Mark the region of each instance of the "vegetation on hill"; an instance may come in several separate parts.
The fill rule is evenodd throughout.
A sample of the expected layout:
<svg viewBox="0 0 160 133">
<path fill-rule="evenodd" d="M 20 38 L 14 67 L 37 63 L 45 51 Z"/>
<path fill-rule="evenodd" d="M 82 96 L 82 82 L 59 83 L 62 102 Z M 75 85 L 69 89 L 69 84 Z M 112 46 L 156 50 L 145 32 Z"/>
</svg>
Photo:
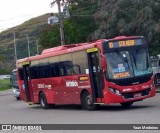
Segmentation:
<svg viewBox="0 0 160 133">
<path fill-rule="evenodd" d="M 29 36 L 29 40 L 31 55 L 32 56 L 37 54 L 37 47 L 36 42 L 38 39 L 42 29 L 47 25 L 47 20 L 50 15 L 51 14 L 46 14 L 29 20 L 20 25 L 2 32 L 0 34 L 0 74 L 4 73 L 5 74 L 11 72 L 11 70 L 15 68 L 15 59 L 14 42 L 14 38 L 13 33 L 15 33 L 15 38 L 17 53 L 17 58 L 19 59 L 23 58 L 28 57 L 28 44 L 27 35 Z M 7 71 L 4 71 L 5 70 Z"/>
</svg>

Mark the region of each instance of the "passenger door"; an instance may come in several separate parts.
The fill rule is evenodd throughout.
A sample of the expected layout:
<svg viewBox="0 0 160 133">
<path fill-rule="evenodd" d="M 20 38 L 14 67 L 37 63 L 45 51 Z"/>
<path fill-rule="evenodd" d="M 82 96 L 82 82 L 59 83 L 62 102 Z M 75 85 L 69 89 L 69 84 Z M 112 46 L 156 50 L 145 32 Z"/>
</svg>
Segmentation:
<svg viewBox="0 0 160 133">
<path fill-rule="evenodd" d="M 101 102 L 102 102 L 103 95 L 102 91 L 104 86 L 104 82 L 103 78 L 102 71 L 99 58 L 99 53 L 98 48 L 91 48 L 93 49 L 89 49 L 87 50 L 88 56 L 88 63 L 90 78 L 93 96 L 93 97 L 94 102 L 98 102 L 95 100 L 98 98 L 100 98 Z"/>
<path fill-rule="evenodd" d="M 23 62 L 23 69 L 22 67 L 23 71 L 23 75 L 24 83 L 22 86 L 23 88 L 23 92 L 25 93 L 26 101 L 29 102 L 33 102 L 33 92 L 31 83 L 30 68 L 30 63 L 29 62 L 25 62 L 24 64 Z"/>
</svg>

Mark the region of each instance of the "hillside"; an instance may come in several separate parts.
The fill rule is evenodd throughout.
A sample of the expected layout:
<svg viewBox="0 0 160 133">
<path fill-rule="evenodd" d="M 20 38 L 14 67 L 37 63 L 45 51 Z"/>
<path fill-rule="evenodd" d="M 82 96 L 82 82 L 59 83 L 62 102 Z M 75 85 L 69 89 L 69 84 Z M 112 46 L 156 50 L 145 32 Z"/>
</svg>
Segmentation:
<svg viewBox="0 0 160 133">
<path fill-rule="evenodd" d="M 14 50 L 14 38 L 13 33 L 15 33 L 17 53 L 17 57 L 18 59 L 23 58 L 28 56 L 27 45 L 28 47 L 27 35 L 29 36 L 29 40 L 30 44 L 31 55 L 33 55 L 37 54 L 37 50 L 36 52 L 37 47 L 36 42 L 40 34 L 42 29 L 47 25 L 47 20 L 50 15 L 51 14 L 46 14 L 35 18 L 33 18 L 27 21 L 22 24 L 15 27 L 7 30 L 0 33 L 0 69 L 4 69 L 4 68 L 9 70 L 14 68 L 15 67 Z"/>
</svg>

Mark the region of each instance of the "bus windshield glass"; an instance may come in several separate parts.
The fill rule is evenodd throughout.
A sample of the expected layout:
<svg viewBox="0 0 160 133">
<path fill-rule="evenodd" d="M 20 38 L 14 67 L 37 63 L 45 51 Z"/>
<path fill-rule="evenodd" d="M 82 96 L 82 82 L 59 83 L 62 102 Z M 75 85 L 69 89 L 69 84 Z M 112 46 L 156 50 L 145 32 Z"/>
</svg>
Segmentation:
<svg viewBox="0 0 160 133">
<path fill-rule="evenodd" d="M 17 78 L 17 74 L 16 71 L 13 71 L 12 74 L 12 85 L 14 86 L 18 86 Z"/>
<path fill-rule="evenodd" d="M 107 78 L 112 79 L 121 79 L 134 77 L 141 76 L 152 73 L 152 69 L 150 65 L 149 64 L 148 54 L 147 49 L 135 48 L 137 49 L 125 50 L 124 51 L 122 50 L 120 51 L 116 50 L 112 52 L 106 53 L 105 56 L 107 64 L 107 70 L 106 74 Z"/>
</svg>

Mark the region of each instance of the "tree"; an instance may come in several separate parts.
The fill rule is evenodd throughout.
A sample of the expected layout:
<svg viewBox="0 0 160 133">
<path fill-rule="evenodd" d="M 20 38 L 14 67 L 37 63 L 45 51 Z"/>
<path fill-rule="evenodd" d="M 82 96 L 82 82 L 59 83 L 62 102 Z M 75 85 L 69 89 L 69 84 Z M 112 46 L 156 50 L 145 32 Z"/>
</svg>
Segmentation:
<svg viewBox="0 0 160 133">
<path fill-rule="evenodd" d="M 5 58 L 1 55 L 0 56 L 0 69 L 1 67 L 3 62 Z"/>
<path fill-rule="evenodd" d="M 97 27 L 94 20 L 93 15 L 95 12 L 97 8 L 97 0 L 91 0 L 87 1 L 81 0 L 77 0 L 73 2 L 74 1 L 69 0 L 69 8 L 71 16 L 69 19 L 64 20 L 64 26 L 65 38 L 66 44 L 80 43 L 88 41 L 90 41 L 90 37 L 91 33 L 95 31 L 97 28 Z M 60 45 L 60 40 L 59 25 L 56 25 L 52 26 L 47 26 L 47 28 L 43 29 L 40 36 L 40 43 L 44 49 L 45 48 L 54 47 Z"/>
<path fill-rule="evenodd" d="M 60 38 L 59 27 L 58 26 L 54 26 L 48 25 L 47 28 L 43 29 L 41 32 L 40 37 L 40 41 L 39 39 L 40 44 L 42 47 L 43 48 L 47 48 L 54 47 L 60 45 Z"/>
<path fill-rule="evenodd" d="M 75 43 L 79 43 L 89 41 L 91 41 L 103 38 L 113 38 L 117 36 L 131 36 L 135 35 L 140 36 L 144 36 L 148 39 L 149 47 L 149 51 L 151 55 L 159 54 L 160 48 L 160 13 L 159 15 L 160 9 L 160 0 L 104 0 L 68 0 L 64 0 L 64 2 L 68 2 L 69 7 L 71 16 L 71 19 L 65 20 L 64 25 L 65 33 L 66 37 L 65 38 L 67 44 Z M 46 33 L 42 34 L 41 39 L 43 43 L 42 44 L 46 43 L 49 48 L 55 46 L 60 45 L 59 29 L 58 26 L 53 26 L 54 29 L 46 31 Z"/>
<path fill-rule="evenodd" d="M 160 9 L 160 1 L 158 0 L 151 0 L 153 1 L 147 0 L 118 0 L 109 0 L 103 1 L 105 0 L 99 0 L 99 6 L 100 10 L 95 13 L 95 20 L 98 25 L 99 25 L 96 31 L 92 35 L 92 39 L 107 38 L 112 38 L 116 36 L 122 35 L 129 36 L 136 35 L 143 36 L 147 37 L 149 44 L 149 50 L 152 55 L 158 54 L 160 50 L 160 37 L 159 39 L 160 33 L 160 13 L 159 15 Z"/>
</svg>

